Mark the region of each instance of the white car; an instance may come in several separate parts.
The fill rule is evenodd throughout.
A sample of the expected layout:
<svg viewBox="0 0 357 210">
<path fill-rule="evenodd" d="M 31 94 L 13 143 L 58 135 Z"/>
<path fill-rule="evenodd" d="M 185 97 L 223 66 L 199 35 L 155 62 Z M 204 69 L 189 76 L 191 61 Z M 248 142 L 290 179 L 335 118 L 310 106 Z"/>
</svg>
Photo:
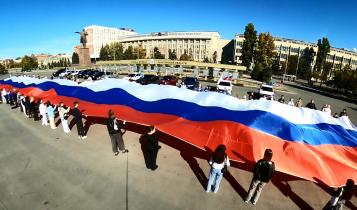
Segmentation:
<svg viewBox="0 0 357 210">
<path fill-rule="evenodd" d="M 141 78 L 142 76 L 141 75 L 137 73 L 132 73 L 134 74 L 129 74 L 125 77 L 122 79 L 130 81 L 135 81 Z"/>
<path fill-rule="evenodd" d="M 270 98 L 274 98 L 274 93 L 273 86 L 265 84 L 262 84 L 259 90 L 259 94 L 262 96 L 266 96 Z"/>
<path fill-rule="evenodd" d="M 231 80 L 220 80 L 217 84 L 217 91 L 220 92 L 224 92 L 229 94 L 230 96 L 232 93 L 233 85 Z"/>
<path fill-rule="evenodd" d="M 60 78 L 63 78 L 69 75 L 74 71 L 72 70 L 67 70 L 65 71 L 60 74 L 59 75 Z"/>
</svg>

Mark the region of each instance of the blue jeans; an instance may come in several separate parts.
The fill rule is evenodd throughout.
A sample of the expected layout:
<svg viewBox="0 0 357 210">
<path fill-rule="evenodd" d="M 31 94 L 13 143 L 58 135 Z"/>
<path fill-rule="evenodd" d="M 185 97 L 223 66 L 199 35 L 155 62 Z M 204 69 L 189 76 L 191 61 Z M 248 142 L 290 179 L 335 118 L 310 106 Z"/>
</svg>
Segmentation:
<svg viewBox="0 0 357 210">
<path fill-rule="evenodd" d="M 206 190 L 206 192 L 209 192 L 211 189 L 213 183 L 215 180 L 214 189 L 214 193 L 218 193 L 217 192 L 219 188 L 219 186 L 223 176 L 223 174 L 221 170 L 222 169 L 215 169 L 211 167 L 210 173 L 209 176 L 208 184 Z"/>
</svg>

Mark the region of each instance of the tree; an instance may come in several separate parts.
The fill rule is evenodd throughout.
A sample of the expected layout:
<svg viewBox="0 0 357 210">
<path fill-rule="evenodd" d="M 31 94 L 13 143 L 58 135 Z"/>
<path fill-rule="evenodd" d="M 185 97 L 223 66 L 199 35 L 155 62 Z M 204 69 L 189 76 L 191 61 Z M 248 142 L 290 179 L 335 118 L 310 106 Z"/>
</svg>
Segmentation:
<svg viewBox="0 0 357 210">
<path fill-rule="evenodd" d="M 162 54 L 161 53 L 157 47 L 155 47 L 154 50 L 153 58 L 156 59 L 163 59 L 166 57 Z"/>
<path fill-rule="evenodd" d="M 296 73 L 296 71 L 298 63 L 297 64 L 298 60 L 298 56 L 296 55 L 290 55 L 288 58 L 287 72 L 287 74 L 291 75 L 295 75 Z"/>
<path fill-rule="evenodd" d="M 122 44 L 118 42 L 115 42 L 111 44 L 110 45 L 107 49 L 104 49 L 108 51 L 108 58 L 110 58 L 112 60 L 119 60 L 123 59 L 124 55 L 124 50 Z M 106 51 L 103 51 L 104 55 L 106 55 L 105 52 Z"/>
<path fill-rule="evenodd" d="M 134 51 L 134 56 L 138 59 L 142 59 L 146 57 L 146 51 L 141 45 L 137 47 L 135 47 L 133 51 Z"/>
<path fill-rule="evenodd" d="M 261 63 L 259 63 L 255 64 L 255 65 L 250 75 L 251 75 L 251 78 L 255 80 L 260 80 L 261 71 L 263 70 L 263 67 Z"/>
<path fill-rule="evenodd" d="M 177 55 L 175 50 L 173 50 L 169 49 L 169 59 L 173 60 L 177 60 Z"/>
<path fill-rule="evenodd" d="M 8 72 L 6 69 L 4 65 L 0 64 L 0 75 L 5 74 L 9 73 Z"/>
<path fill-rule="evenodd" d="M 124 59 L 127 60 L 135 59 L 134 53 L 133 52 L 133 48 L 132 46 L 128 46 L 128 47 L 124 52 Z"/>
<path fill-rule="evenodd" d="M 271 70 L 272 68 L 272 72 L 275 74 L 279 74 L 281 73 L 280 64 L 279 57 L 276 56 L 273 60 Z"/>
<path fill-rule="evenodd" d="M 271 67 L 273 58 L 275 55 L 274 48 L 275 50 L 274 41 L 274 40 L 270 33 L 260 33 L 258 39 L 257 47 L 255 53 L 255 59 L 256 63 L 261 63 L 265 69 L 265 67 Z"/>
<path fill-rule="evenodd" d="M 38 67 L 38 63 L 36 58 L 35 57 L 31 57 L 26 55 L 26 56 L 23 57 L 20 64 L 22 69 L 22 71 L 30 71 L 37 68 Z"/>
<path fill-rule="evenodd" d="M 316 71 L 320 73 L 323 69 L 323 65 L 326 59 L 327 55 L 330 51 L 330 44 L 327 38 L 325 37 L 323 37 L 321 41 L 321 39 L 319 39 L 317 44 L 318 46 L 318 50 L 316 59 L 316 63 L 314 69 Z"/>
<path fill-rule="evenodd" d="M 75 52 L 73 52 L 72 57 L 72 64 L 79 64 L 79 57 L 77 53 Z"/>
<path fill-rule="evenodd" d="M 192 60 L 190 56 L 187 54 L 186 50 L 183 52 L 185 53 L 180 56 L 180 60 L 188 61 Z"/>
<path fill-rule="evenodd" d="M 256 44 L 257 40 L 257 32 L 255 29 L 253 24 L 251 23 L 250 23 L 245 27 L 244 38 L 245 38 L 243 42 L 242 49 L 242 54 L 241 58 L 242 62 L 242 65 L 247 67 L 248 68 L 250 67 L 252 60 L 254 56 L 254 48 Z"/>
<path fill-rule="evenodd" d="M 108 44 L 106 45 L 101 47 L 100 52 L 100 60 L 105 61 L 109 60 L 110 58 L 110 48 Z"/>
<path fill-rule="evenodd" d="M 323 70 L 320 76 L 320 88 L 322 85 L 322 83 L 327 81 L 328 77 L 330 74 L 332 70 L 333 66 L 334 65 L 330 62 L 324 62 L 323 69 Z"/>
<path fill-rule="evenodd" d="M 303 52 L 300 58 L 297 77 L 298 77 L 309 80 L 310 78 L 311 66 L 313 62 L 315 54 L 315 52 L 313 48 L 312 47 L 310 48 L 306 47 Z"/>
</svg>

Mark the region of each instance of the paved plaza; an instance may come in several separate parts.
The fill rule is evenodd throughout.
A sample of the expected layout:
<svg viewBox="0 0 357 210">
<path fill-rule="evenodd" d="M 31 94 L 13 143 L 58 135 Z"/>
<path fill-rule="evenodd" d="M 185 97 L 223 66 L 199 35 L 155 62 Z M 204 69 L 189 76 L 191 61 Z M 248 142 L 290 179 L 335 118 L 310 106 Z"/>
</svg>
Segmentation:
<svg viewBox="0 0 357 210">
<path fill-rule="evenodd" d="M 279 174 L 266 186 L 257 205 L 247 204 L 242 200 L 246 195 L 252 175 L 243 164 L 232 164 L 236 167 L 231 167 L 222 182 L 218 194 L 206 193 L 203 188 L 206 184 L 209 166 L 206 160 L 207 153 L 183 142 L 162 134 L 160 138 L 162 148 L 159 152 L 157 161 L 159 168 L 155 171 L 146 169 L 140 142 L 140 134 L 144 128 L 129 123 L 124 138 L 126 145 L 130 152 L 124 155 L 114 156 L 111 151 L 110 141 L 105 125 L 99 124 L 90 125 L 88 132 L 88 139 L 83 141 L 77 138 L 75 125 L 70 134 L 63 133 L 61 125 L 55 130 L 41 126 L 41 124 L 25 117 L 18 109 L 12 110 L 9 105 L 1 104 L 0 109 L 0 170 L 0 209 L 134 209 L 273 209 L 321 209 L 330 198 L 324 186 Z M 353 197 L 352 202 L 347 205 L 351 208 L 357 208 L 357 198 Z"/>
</svg>

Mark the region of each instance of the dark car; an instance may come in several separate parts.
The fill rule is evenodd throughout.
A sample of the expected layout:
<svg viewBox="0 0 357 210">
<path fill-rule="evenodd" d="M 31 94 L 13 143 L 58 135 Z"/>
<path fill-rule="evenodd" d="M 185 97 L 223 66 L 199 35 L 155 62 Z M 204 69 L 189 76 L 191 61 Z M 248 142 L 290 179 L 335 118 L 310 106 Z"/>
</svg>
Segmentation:
<svg viewBox="0 0 357 210">
<path fill-rule="evenodd" d="M 97 80 L 101 79 L 104 75 L 105 73 L 101 71 L 97 71 L 94 75 L 91 76 L 93 80 Z"/>
<path fill-rule="evenodd" d="M 215 86 L 207 85 L 204 90 L 206 92 L 217 92 L 217 86 Z"/>
<path fill-rule="evenodd" d="M 176 86 L 178 81 L 178 80 L 176 76 L 171 76 L 171 75 L 169 76 L 165 76 L 160 80 L 160 84 L 167 85 L 171 85 Z"/>
<path fill-rule="evenodd" d="M 84 77 L 86 79 L 91 78 L 94 79 L 92 77 L 98 72 L 100 71 L 97 70 L 91 70 L 85 74 Z"/>
<path fill-rule="evenodd" d="M 199 86 L 199 82 L 197 78 L 193 77 L 186 77 L 182 79 L 181 87 L 184 87 L 191 90 L 198 90 Z"/>
<path fill-rule="evenodd" d="M 77 75 L 77 78 L 85 78 L 85 76 L 92 70 L 87 69 L 87 70 L 80 71 Z"/>
<path fill-rule="evenodd" d="M 154 84 L 159 84 L 160 82 L 160 78 L 158 76 L 149 74 L 147 75 L 145 75 L 141 78 L 136 81 L 138 83 L 143 84 L 141 85 Z"/>
<path fill-rule="evenodd" d="M 53 73 L 52 76 L 55 77 L 59 77 L 59 73 L 60 74 L 66 71 L 66 68 L 62 68 L 64 69 L 60 69 Z"/>
</svg>

